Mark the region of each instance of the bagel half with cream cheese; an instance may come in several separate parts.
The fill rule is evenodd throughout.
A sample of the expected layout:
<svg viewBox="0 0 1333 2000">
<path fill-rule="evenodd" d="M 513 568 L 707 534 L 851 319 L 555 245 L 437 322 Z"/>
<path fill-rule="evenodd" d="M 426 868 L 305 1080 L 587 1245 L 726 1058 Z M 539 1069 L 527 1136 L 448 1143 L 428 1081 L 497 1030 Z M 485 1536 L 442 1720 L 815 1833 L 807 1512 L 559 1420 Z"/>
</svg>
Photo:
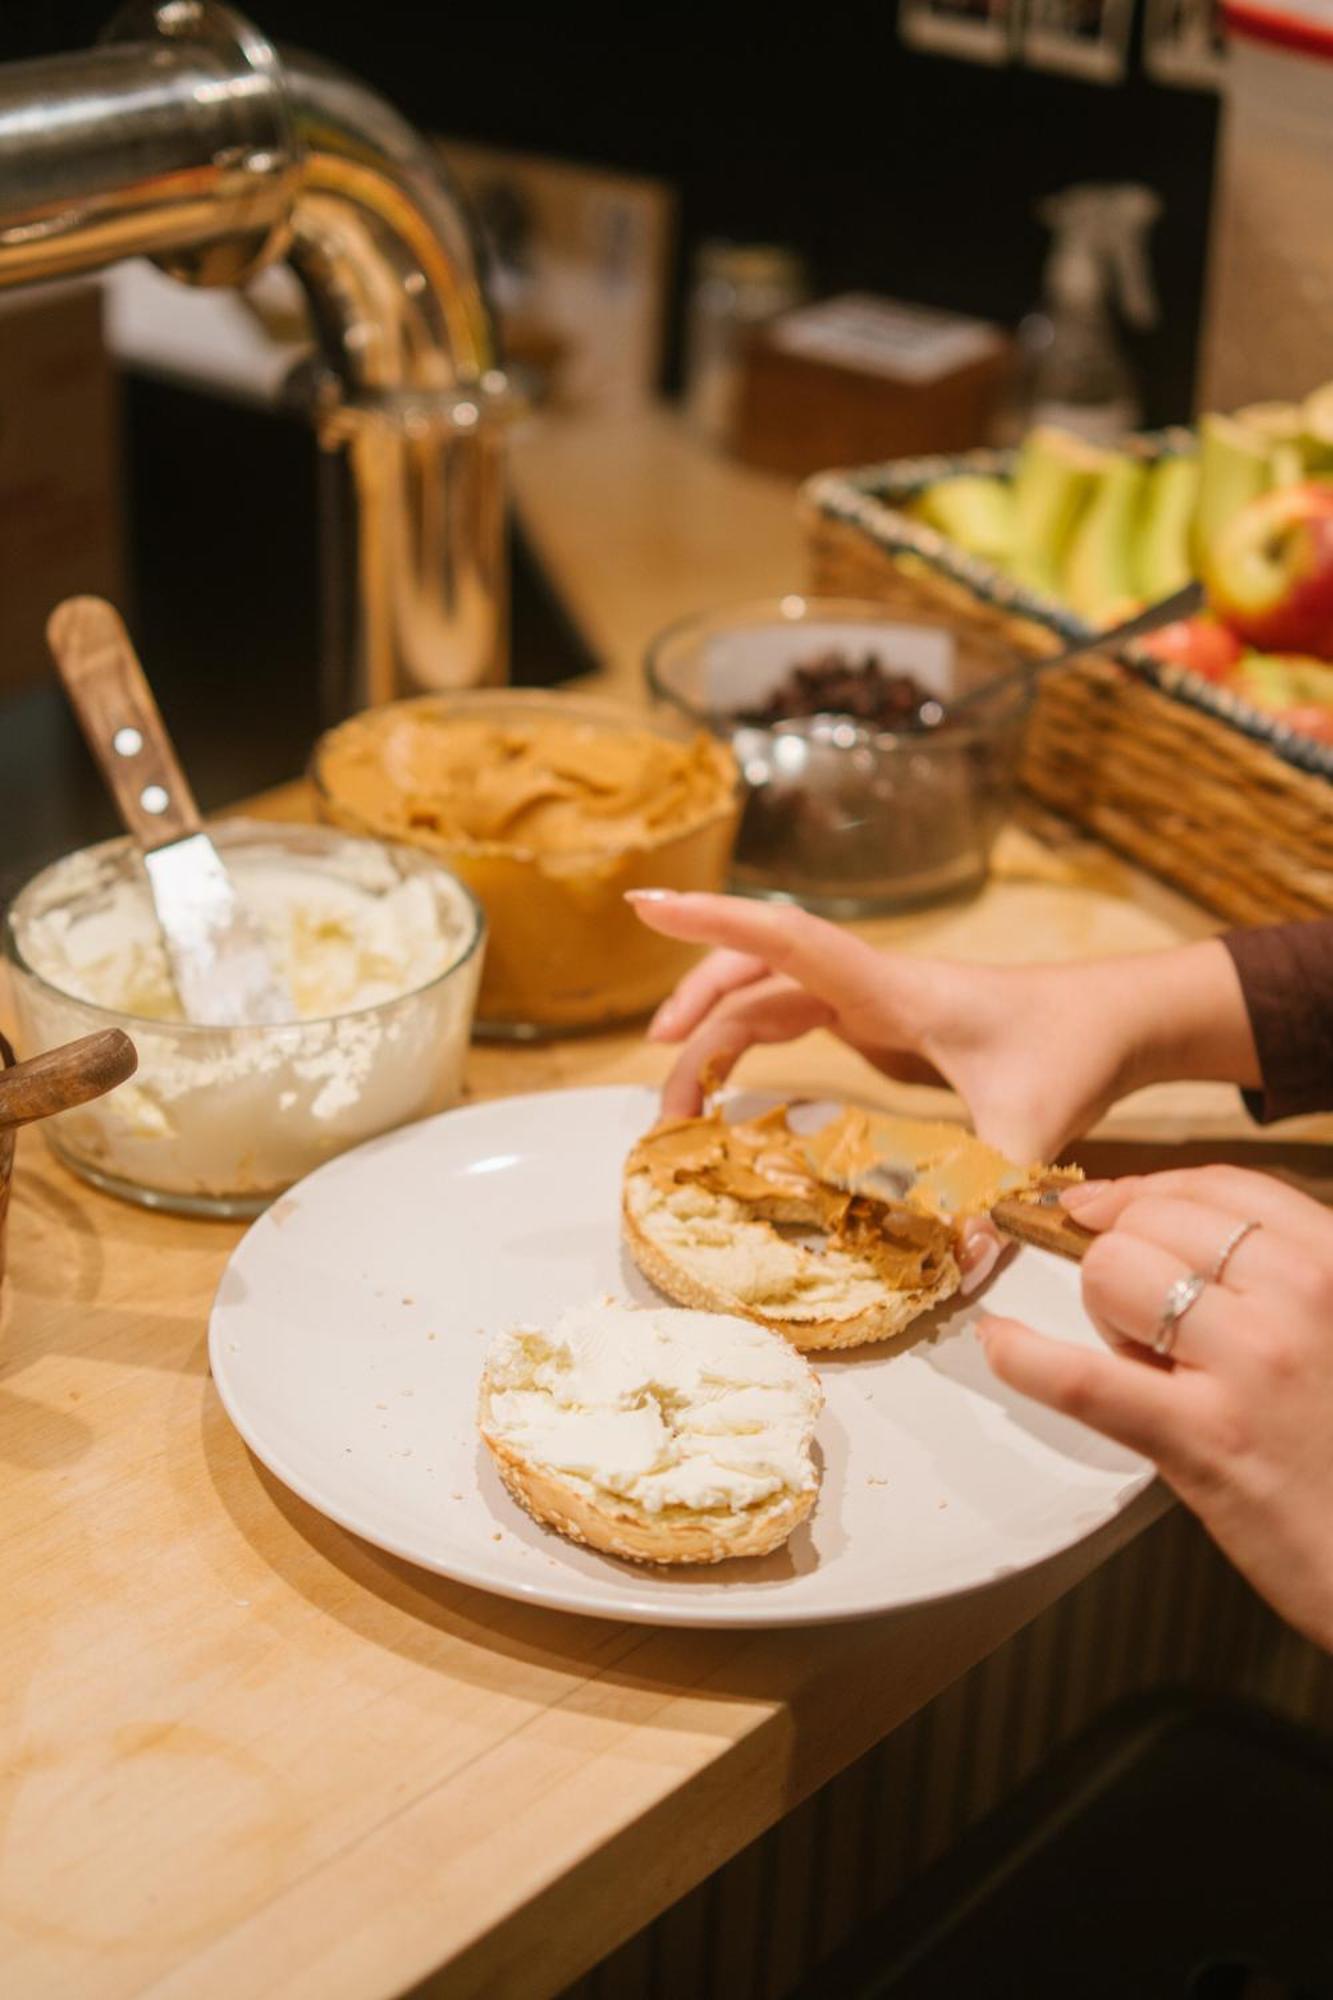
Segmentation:
<svg viewBox="0 0 1333 2000">
<path fill-rule="evenodd" d="M 487 1353 L 478 1402 L 480 1432 L 507 1490 L 534 1518 L 578 1543 L 629 1560 L 667 1564 L 702 1564 L 769 1553 L 782 1545 L 814 1507 L 819 1477 L 810 1446 L 823 1395 L 813 1371 L 788 1344 L 744 1319 L 668 1308 L 636 1307 L 606 1301 L 565 1312 L 550 1332 L 524 1326 L 499 1335 Z"/>
</svg>

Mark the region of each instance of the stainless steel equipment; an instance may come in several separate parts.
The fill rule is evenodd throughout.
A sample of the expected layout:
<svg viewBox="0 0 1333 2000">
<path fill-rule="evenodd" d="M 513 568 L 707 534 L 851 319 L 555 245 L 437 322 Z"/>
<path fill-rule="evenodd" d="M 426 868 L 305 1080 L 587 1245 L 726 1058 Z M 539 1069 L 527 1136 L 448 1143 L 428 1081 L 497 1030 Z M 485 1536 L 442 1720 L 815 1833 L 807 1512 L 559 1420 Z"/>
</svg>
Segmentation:
<svg viewBox="0 0 1333 2000">
<path fill-rule="evenodd" d="M 304 286 L 316 331 L 319 364 L 302 382 L 324 455 L 325 702 L 331 717 L 399 693 L 484 684 L 505 678 L 507 648 L 503 436 L 511 402 L 463 206 L 429 147 L 385 102 L 351 78 L 298 51 L 277 51 L 247 20 L 213 0 L 135 0 L 115 17 L 102 43 L 85 53 L 0 67 L 0 286 L 89 273 L 127 256 L 146 255 L 187 284 L 241 285 L 271 258 L 286 258 Z"/>
</svg>

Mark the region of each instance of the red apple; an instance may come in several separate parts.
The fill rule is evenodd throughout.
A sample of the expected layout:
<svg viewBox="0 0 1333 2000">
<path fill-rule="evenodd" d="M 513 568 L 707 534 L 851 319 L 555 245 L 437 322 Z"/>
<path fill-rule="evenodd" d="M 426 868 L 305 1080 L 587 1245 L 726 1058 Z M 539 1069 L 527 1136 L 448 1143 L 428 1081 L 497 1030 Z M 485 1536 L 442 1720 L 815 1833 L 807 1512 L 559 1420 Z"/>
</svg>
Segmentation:
<svg viewBox="0 0 1333 2000">
<path fill-rule="evenodd" d="M 1142 650 L 1164 663 L 1175 664 L 1217 683 L 1223 681 L 1245 652 L 1242 642 L 1229 627 L 1207 617 L 1194 617 L 1169 623 L 1139 642 Z"/>
<path fill-rule="evenodd" d="M 1252 645 L 1266 652 L 1292 652 L 1333 659 L 1333 486 L 1308 482 L 1263 494 L 1241 509 L 1216 540 L 1208 558 L 1206 580 L 1210 605 L 1214 612 Z"/>
</svg>

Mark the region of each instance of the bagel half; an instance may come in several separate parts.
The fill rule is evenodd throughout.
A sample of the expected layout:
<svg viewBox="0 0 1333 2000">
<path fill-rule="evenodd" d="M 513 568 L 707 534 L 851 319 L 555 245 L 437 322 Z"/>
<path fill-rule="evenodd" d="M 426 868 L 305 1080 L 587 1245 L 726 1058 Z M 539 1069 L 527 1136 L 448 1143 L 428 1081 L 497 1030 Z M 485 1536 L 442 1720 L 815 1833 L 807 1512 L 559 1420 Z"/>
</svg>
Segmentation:
<svg viewBox="0 0 1333 2000">
<path fill-rule="evenodd" d="M 955 1229 L 940 1217 L 877 1196 L 849 1191 L 817 1176 L 781 1108 L 749 1123 L 728 1124 L 721 1116 L 665 1121 L 637 1143 L 625 1166 L 622 1211 L 624 1236 L 639 1268 L 666 1296 L 686 1306 L 744 1317 L 781 1334 L 802 1351 L 827 1351 L 891 1339 L 957 1290 L 960 1280 Z M 801 1231 L 820 1235 L 820 1244 L 801 1240 Z"/>
<path fill-rule="evenodd" d="M 629 1560 L 663 1564 L 710 1564 L 731 1558 L 766 1555 L 781 1546 L 814 1506 L 819 1481 L 810 1446 L 823 1395 L 811 1370 L 788 1345 L 743 1320 L 663 1308 L 638 1308 L 604 1301 L 563 1314 L 552 1333 L 522 1327 L 500 1336 L 488 1353 L 478 1400 L 480 1432 L 509 1494 L 536 1519 L 577 1543 Z"/>
</svg>

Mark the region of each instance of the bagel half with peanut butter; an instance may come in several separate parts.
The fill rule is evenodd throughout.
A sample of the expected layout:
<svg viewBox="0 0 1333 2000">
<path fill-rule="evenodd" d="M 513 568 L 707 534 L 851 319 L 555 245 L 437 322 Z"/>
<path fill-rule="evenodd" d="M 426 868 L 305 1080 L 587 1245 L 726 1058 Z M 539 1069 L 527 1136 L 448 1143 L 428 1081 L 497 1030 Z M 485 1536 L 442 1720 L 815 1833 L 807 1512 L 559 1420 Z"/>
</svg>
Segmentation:
<svg viewBox="0 0 1333 2000">
<path fill-rule="evenodd" d="M 960 1225 L 1004 1198 L 1021 1220 L 1009 1232 L 1022 1235 L 1022 1218 L 1039 1223 L 1038 1195 L 1072 1174 L 1039 1166 L 1019 1167 L 956 1125 L 868 1114 L 850 1106 L 812 1133 L 793 1131 L 785 1105 L 752 1120 L 729 1122 L 719 1110 L 702 1117 L 664 1120 L 635 1145 L 625 1166 L 622 1228 L 636 1263 L 655 1286 L 678 1303 L 748 1317 L 783 1334 L 803 1351 L 831 1350 L 894 1338 L 958 1289 Z M 884 1193 L 887 1176 L 902 1198 Z"/>
<path fill-rule="evenodd" d="M 960 1280 L 955 1230 L 941 1218 L 873 1195 L 853 1193 L 816 1174 L 806 1158 L 802 1139 L 789 1127 L 785 1106 L 752 1121 L 730 1123 L 721 1115 L 664 1121 L 635 1145 L 626 1164 L 623 1193 L 623 1231 L 637 1265 L 656 1287 L 681 1304 L 747 1317 L 778 1332 L 804 1351 L 836 1349 L 890 1339 L 956 1290 Z M 824 1240 L 816 1246 L 801 1236 L 816 1233 Z"/>
</svg>

